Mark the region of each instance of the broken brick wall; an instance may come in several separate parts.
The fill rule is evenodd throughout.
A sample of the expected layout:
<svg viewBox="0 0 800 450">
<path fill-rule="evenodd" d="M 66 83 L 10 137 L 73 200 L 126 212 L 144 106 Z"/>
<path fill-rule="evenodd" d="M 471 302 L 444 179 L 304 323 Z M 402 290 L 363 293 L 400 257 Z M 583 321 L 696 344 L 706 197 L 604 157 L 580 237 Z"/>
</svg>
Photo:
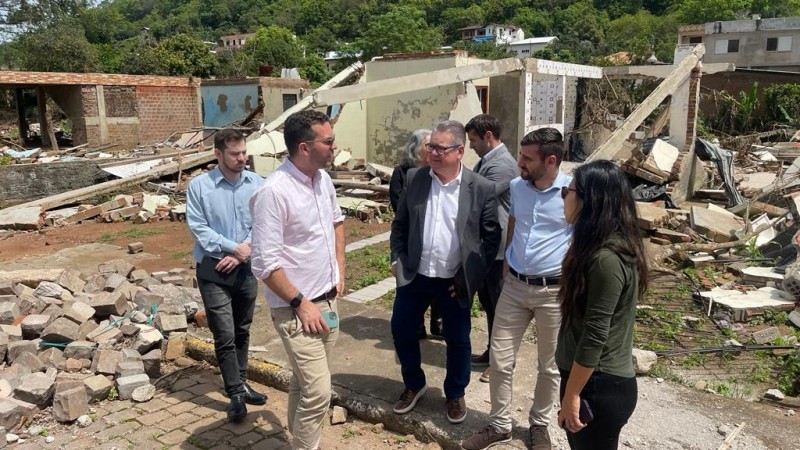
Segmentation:
<svg viewBox="0 0 800 450">
<path fill-rule="evenodd" d="M 140 127 L 139 140 L 141 144 L 150 144 L 163 141 L 176 131 L 184 131 L 196 126 L 202 126 L 199 110 L 199 104 L 198 93 L 196 87 L 158 86 L 137 86 L 137 100 Z"/>
</svg>

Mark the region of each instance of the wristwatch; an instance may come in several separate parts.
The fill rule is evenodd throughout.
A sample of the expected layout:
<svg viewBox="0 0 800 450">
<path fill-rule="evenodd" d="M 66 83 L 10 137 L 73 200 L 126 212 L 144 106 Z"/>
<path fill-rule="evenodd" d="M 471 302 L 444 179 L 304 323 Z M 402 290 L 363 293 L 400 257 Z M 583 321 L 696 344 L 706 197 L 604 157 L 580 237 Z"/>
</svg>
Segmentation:
<svg viewBox="0 0 800 450">
<path fill-rule="evenodd" d="M 289 303 L 292 308 L 295 309 L 300 306 L 301 302 L 304 297 L 304 295 L 300 292 L 298 292 L 298 293 Z"/>
</svg>

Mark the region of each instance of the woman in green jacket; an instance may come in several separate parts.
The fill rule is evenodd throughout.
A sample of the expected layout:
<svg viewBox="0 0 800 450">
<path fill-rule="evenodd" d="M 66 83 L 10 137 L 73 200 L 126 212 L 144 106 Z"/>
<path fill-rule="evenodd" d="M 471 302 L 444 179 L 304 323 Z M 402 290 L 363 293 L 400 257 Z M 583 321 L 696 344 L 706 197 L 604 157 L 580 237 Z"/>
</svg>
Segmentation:
<svg viewBox="0 0 800 450">
<path fill-rule="evenodd" d="M 570 448 L 574 450 L 590 449 L 594 450 L 617 449 L 620 431 L 632 414 L 637 402 L 637 386 L 632 360 L 633 334 L 637 301 L 643 296 L 647 283 L 647 265 L 641 236 L 637 223 L 635 203 L 630 185 L 624 173 L 611 161 L 597 161 L 578 167 L 571 185 L 562 189 L 566 221 L 574 225 L 573 240 L 563 263 L 560 297 L 562 318 L 556 353 L 556 362 L 561 373 L 561 408 L 557 423 L 566 430 Z"/>
</svg>

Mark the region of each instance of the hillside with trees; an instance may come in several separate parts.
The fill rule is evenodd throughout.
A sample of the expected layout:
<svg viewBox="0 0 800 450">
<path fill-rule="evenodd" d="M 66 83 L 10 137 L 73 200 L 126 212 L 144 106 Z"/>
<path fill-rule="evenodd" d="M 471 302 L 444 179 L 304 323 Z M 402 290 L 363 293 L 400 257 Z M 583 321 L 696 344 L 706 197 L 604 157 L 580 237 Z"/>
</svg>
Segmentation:
<svg viewBox="0 0 800 450">
<path fill-rule="evenodd" d="M 458 29 L 469 25 L 510 24 L 523 28 L 526 36 L 558 36 L 557 43 L 534 56 L 570 62 L 602 64 L 606 55 L 622 51 L 630 52 L 637 63 L 654 53 L 660 61 L 671 62 L 679 25 L 745 18 L 755 13 L 768 17 L 800 15 L 800 0 L 330 0 L 106 0 L 99 3 L 87 0 L 0 0 L 0 68 L 20 70 L 180 75 L 211 77 L 257 75 L 259 66 L 294 67 L 317 84 L 332 75 L 320 55 L 328 50 L 367 59 L 384 53 L 430 51 L 449 44 L 489 59 L 511 56 L 505 49 L 486 44 L 460 43 Z M 212 51 L 220 36 L 241 33 L 257 33 L 241 50 Z"/>
</svg>

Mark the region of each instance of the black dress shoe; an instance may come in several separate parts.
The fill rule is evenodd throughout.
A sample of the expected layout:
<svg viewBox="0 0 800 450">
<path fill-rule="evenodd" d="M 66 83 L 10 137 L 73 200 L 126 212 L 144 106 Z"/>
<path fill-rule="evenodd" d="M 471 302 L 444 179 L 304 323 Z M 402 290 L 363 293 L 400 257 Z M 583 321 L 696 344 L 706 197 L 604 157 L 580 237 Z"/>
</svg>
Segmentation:
<svg viewBox="0 0 800 450">
<path fill-rule="evenodd" d="M 425 327 L 423 322 L 418 331 L 418 339 L 421 340 L 426 339 L 427 335 Z"/>
<path fill-rule="evenodd" d="M 267 401 L 267 396 L 254 390 L 246 383 L 244 385 L 245 392 L 244 399 L 247 404 L 256 405 L 264 405 Z"/>
<path fill-rule="evenodd" d="M 245 403 L 246 394 L 239 394 L 231 397 L 230 404 L 227 412 L 228 422 L 239 422 L 244 419 L 247 413 L 247 409 Z"/>
</svg>

